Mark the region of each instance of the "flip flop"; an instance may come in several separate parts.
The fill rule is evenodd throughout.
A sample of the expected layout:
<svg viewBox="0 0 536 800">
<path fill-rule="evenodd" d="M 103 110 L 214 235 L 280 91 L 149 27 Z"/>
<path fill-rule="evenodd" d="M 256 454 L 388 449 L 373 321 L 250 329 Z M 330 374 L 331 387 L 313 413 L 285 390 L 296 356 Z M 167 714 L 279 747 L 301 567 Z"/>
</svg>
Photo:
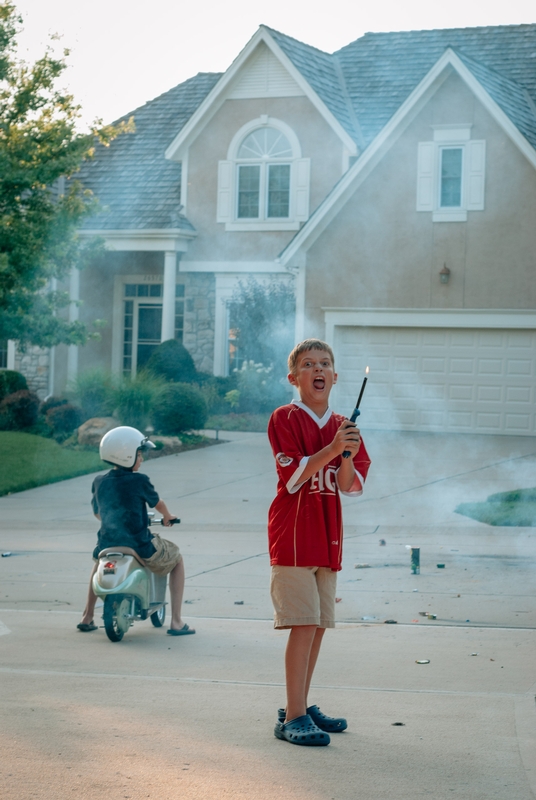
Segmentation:
<svg viewBox="0 0 536 800">
<path fill-rule="evenodd" d="M 82 632 L 90 632 L 98 629 L 98 626 L 94 624 L 93 620 L 92 622 L 88 623 L 80 623 L 75 627 Z"/>
<path fill-rule="evenodd" d="M 307 713 L 315 724 L 322 730 L 326 732 L 333 733 L 343 732 L 347 727 L 347 723 L 346 719 L 329 717 L 321 712 L 317 705 L 315 705 L 307 708 Z M 285 709 L 278 709 L 278 719 L 279 723 L 284 723 L 285 717 Z"/>
<path fill-rule="evenodd" d="M 167 634 L 173 636 L 178 636 L 191 634 L 195 634 L 196 631 L 188 626 L 189 625 L 185 623 L 184 627 L 178 630 L 174 629 L 168 629 Z"/>
<path fill-rule="evenodd" d="M 330 741 L 329 735 L 321 730 L 313 721 L 310 716 L 307 714 L 285 723 L 277 722 L 274 731 L 274 735 L 278 738 L 297 745 L 312 746 L 324 746 L 329 745 Z"/>
</svg>

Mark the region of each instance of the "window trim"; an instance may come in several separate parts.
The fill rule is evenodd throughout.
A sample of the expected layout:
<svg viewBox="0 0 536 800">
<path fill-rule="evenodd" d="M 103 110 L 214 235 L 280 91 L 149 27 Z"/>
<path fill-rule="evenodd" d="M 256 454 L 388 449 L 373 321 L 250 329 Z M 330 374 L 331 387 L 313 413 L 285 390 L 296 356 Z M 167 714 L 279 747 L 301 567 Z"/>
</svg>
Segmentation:
<svg viewBox="0 0 536 800">
<path fill-rule="evenodd" d="M 301 223 L 307 220 L 309 216 L 310 159 L 302 157 L 300 143 L 294 131 L 282 121 L 264 114 L 242 126 L 235 134 L 229 146 L 226 160 L 218 162 L 218 175 L 217 223 L 225 223 L 225 231 L 269 231 L 298 230 Z M 292 150 L 292 157 L 261 160 L 238 158 L 238 152 L 241 144 L 249 134 L 262 127 L 271 127 L 282 133 L 288 141 Z M 267 213 L 268 197 L 268 166 L 274 164 L 290 165 L 289 217 L 269 217 L 262 215 Z M 239 166 L 260 165 L 259 217 L 251 218 L 238 218 L 238 180 Z"/>
<path fill-rule="evenodd" d="M 417 200 L 416 211 L 421 212 L 432 212 L 432 222 L 467 222 L 468 211 L 482 211 L 485 207 L 485 140 L 471 139 L 471 125 L 433 125 L 433 141 L 418 143 L 417 192 Z M 458 149 L 462 149 L 462 168 L 461 205 L 455 207 L 441 206 L 441 153 L 443 149 Z"/>
</svg>

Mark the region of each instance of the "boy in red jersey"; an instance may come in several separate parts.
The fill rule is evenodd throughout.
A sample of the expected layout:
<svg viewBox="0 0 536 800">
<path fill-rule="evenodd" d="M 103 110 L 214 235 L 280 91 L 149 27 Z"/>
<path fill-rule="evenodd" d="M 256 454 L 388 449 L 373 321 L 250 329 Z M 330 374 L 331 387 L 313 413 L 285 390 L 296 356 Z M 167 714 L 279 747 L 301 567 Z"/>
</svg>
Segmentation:
<svg viewBox="0 0 536 800">
<path fill-rule="evenodd" d="M 340 732 L 347 728 L 346 719 L 327 717 L 315 706 L 307 706 L 308 693 L 325 629 L 335 626 L 335 596 L 337 571 L 341 569 L 342 547 L 342 514 L 339 494 L 360 495 L 370 462 L 356 424 L 332 412 L 328 405 L 330 392 L 337 379 L 332 350 L 324 341 L 308 339 L 295 346 L 289 357 L 289 382 L 297 388 L 301 399 L 275 410 L 269 422 L 268 435 L 276 460 L 278 479 L 277 495 L 270 508 L 268 530 L 272 570 L 271 593 L 274 610 L 274 628 L 290 630 L 285 657 L 287 705 L 285 710 L 281 709 L 274 733 L 276 737 L 301 745 L 327 745 L 330 741 L 329 732 Z M 342 458 L 343 451 L 350 451 L 351 458 Z"/>
</svg>

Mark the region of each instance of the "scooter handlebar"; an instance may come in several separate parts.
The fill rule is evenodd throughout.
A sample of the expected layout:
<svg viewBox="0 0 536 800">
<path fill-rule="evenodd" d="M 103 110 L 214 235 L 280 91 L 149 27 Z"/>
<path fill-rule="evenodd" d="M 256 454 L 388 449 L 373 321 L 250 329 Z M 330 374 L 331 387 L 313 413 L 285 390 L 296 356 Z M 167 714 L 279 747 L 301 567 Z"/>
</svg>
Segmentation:
<svg viewBox="0 0 536 800">
<path fill-rule="evenodd" d="M 150 525 L 159 524 L 163 526 L 164 526 L 164 522 L 163 518 L 159 518 L 161 519 L 150 519 L 149 523 Z M 170 520 L 169 519 L 170 525 L 172 525 L 178 524 L 182 521 L 178 518 L 174 518 Z"/>
</svg>

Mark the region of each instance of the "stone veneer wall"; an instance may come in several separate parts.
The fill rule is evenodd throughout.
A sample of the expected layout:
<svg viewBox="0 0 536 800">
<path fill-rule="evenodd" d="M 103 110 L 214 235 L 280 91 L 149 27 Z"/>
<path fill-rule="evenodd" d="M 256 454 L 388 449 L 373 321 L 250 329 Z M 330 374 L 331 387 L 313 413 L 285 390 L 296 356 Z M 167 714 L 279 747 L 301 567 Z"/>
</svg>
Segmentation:
<svg viewBox="0 0 536 800">
<path fill-rule="evenodd" d="M 215 307 L 215 278 L 213 273 L 185 273 L 185 302 L 183 343 L 193 357 L 196 368 L 200 371 L 212 374 L 214 358 L 214 329 Z"/>
<path fill-rule="evenodd" d="M 33 346 L 28 346 L 25 352 L 16 351 L 15 356 L 15 370 L 23 374 L 27 381 L 29 389 L 37 394 L 42 401 L 48 394 L 48 388 L 50 361 L 50 349 Z"/>
</svg>

